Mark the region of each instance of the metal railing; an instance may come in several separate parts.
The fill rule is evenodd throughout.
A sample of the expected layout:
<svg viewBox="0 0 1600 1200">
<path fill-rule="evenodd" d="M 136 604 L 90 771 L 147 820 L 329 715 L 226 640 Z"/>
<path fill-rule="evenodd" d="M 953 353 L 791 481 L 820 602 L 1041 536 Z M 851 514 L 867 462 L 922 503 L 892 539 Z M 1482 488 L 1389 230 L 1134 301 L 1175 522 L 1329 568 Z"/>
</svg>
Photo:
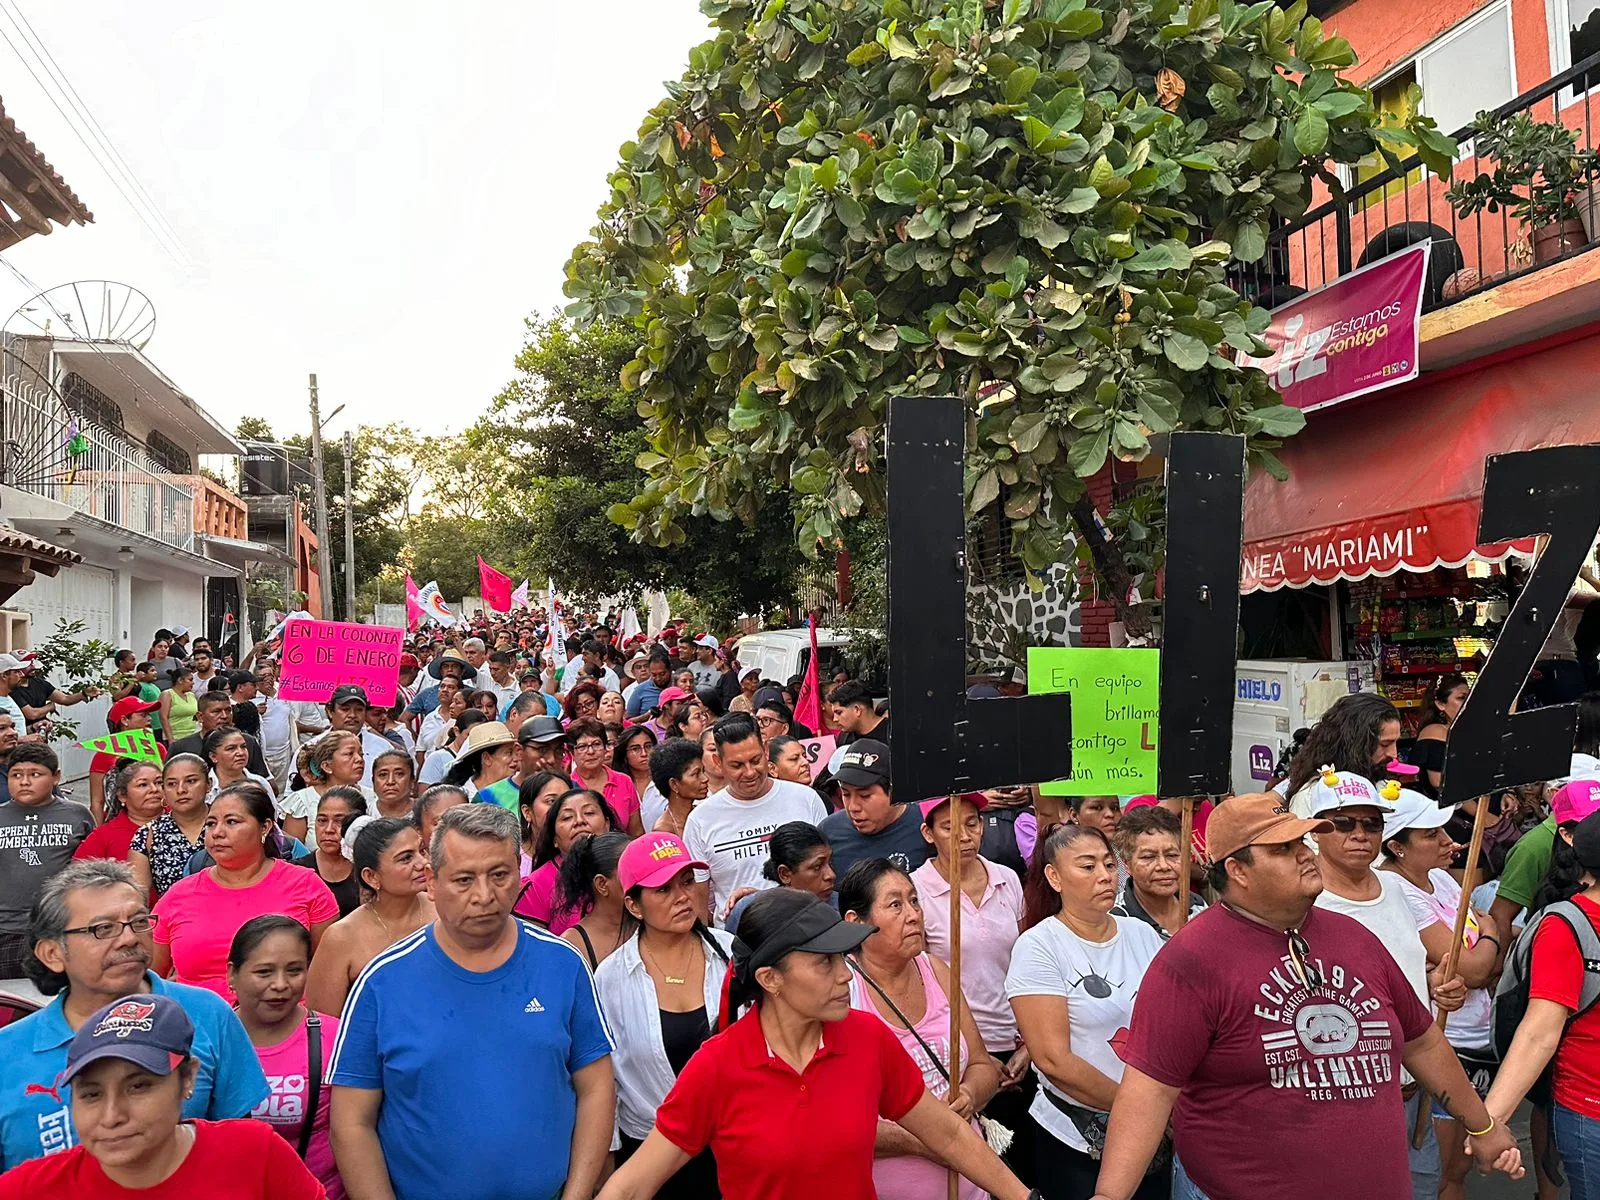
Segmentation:
<svg viewBox="0 0 1600 1200">
<path fill-rule="evenodd" d="M 1600 237 L 1600 184 L 1576 197 L 1587 236 L 1579 244 L 1552 239 L 1538 246 L 1534 232 L 1501 212 L 1459 217 L 1444 196 L 1449 184 L 1426 170 L 1417 155 L 1358 182 L 1269 234 L 1267 253 L 1259 262 L 1235 265 L 1229 273 L 1236 289 L 1262 306 L 1275 307 L 1405 247 L 1431 238 L 1433 242 L 1423 309 L 1442 307 L 1589 250 Z M 1501 106 L 1494 114 L 1500 120 L 1523 112 L 1576 129 L 1579 149 L 1593 149 L 1596 108 L 1600 106 L 1600 54 L 1593 55 Z M 1493 170 L 1493 159 L 1479 159 L 1473 148 L 1471 126 L 1454 133 L 1463 151 L 1454 168 L 1458 180 Z"/>
<path fill-rule="evenodd" d="M 81 513 L 180 549 L 193 550 L 194 495 L 191 490 L 174 483 L 149 457 L 118 436 L 75 417 L 56 397 L 14 374 L 0 378 L 0 483 L 51 499 Z"/>
</svg>

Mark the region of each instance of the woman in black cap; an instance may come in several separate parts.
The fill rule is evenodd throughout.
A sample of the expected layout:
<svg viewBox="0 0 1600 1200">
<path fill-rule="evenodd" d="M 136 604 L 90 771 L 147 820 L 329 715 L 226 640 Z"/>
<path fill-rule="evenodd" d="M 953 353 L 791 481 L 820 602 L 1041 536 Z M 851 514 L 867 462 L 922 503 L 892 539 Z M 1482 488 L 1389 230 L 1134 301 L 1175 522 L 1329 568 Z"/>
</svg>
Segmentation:
<svg viewBox="0 0 1600 1200">
<path fill-rule="evenodd" d="M 182 1106 L 195 1084 L 198 1060 L 192 1055 L 193 1024 L 177 1001 L 163 994 L 127 995 L 96 1011 L 81 1025 L 68 1047 L 66 1067 L 55 1087 L 68 1088 L 79 1144 L 62 1152 L 25 1162 L 0 1176 L 0 1199 L 33 1200 L 42 1197 L 71 1197 L 75 1200 L 130 1200 L 150 1196 L 202 1196 L 216 1200 L 321 1200 L 325 1189 L 271 1125 L 256 1120 L 183 1121 Z"/>
<path fill-rule="evenodd" d="M 959 1115 L 927 1093 L 921 1073 L 887 1026 L 872 1015 L 850 1009 L 850 971 L 844 957 L 875 931 L 869 924 L 844 922 L 832 908 L 802 891 L 779 887 L 760 894 L 744 912 L 721 1018 L 726 1028 L 692 1056 L 657 1113 L 654 1127 L 636 1154 L 614 1174 L 600 1193 L 600 1200 L 648 1200 L 679 1168 L 708 1146 L 714 1151 L 724 1200 L 812 1200 L 825 1171 L 830 1200 L 875 1200 L 872 1171 L 878 1121 L 892 1120 L 926 1144 L 939 1146 L 947 1163 L 999 1200 L 1030 1200 L 1030 1194 Z M 746 1003 L 753 1006 L 729 1026 L 731 1014 Z"/>
</svg>

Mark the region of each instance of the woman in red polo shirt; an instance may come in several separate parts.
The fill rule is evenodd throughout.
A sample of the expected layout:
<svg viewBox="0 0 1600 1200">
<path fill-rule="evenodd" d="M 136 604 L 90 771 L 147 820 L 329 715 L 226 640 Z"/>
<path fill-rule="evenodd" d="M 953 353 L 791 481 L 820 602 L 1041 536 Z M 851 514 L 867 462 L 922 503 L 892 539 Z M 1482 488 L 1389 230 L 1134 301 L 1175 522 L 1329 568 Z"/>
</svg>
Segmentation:
<svg viewBox="0 0 1600 1200">
<path fill-rule="evenodd" d="M 926 1144 L 935 1145 L 961 1174 L 1000 1200 L 1031 1200 L 1033 1194 L 1010 1173 L 975 1131 L 926 1091 L 921 1073 L 889 1028 L 873 1015 L 850 1009 L 850 971 L 843 957 L 874 931 L 871 925 L 843 922 L 835 910 L 806 893 L 787 888 L 764 891 L 743 912 L 723 1020 L 736 1008 L 753 999 L 754 1007 L 695 1052 L 657 1113 L 654 1127 L 637 1153 L 610 1178 L 598 1200 L 648 1200 L 667 1179 L 709 1145 L 715 1155 L 723 1200 L 813 1200 L 823 1171 L 830 1200 L 875 1200 L 872 1169 L 878 1120 L 892 1120 Z"/>
</svg>

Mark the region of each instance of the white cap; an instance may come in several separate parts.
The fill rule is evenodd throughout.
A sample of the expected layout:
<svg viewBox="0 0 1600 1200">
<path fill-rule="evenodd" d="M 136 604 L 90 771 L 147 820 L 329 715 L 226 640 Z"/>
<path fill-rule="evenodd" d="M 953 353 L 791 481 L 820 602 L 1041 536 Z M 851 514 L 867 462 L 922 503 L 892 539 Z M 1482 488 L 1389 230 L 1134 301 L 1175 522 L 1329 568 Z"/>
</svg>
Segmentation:
<svg viewBox="0 0 1600 1200">
<path fill-rule="evenodd" d="M 753 666 L 748 666 L 740 669 L 737 677 L 740 682 L 752 675 L 760 675 L 760 668 Z"/>
<path fill-rule="evenodd" d="M 191 632 L 187 626 L 179 625 L 174 627 L 172 631 L 174 639 L 182 638 Z"/>
<path fill-rule="evenodd" d="M 1444 807 L 1422 793 L 1409 789 L 1401 789 L 1399 797 L 1393 809 L 1385 818 L 1383 837 L 1385 841 L 1408 829 L 1438 829 L 1449 821 L 1455 811 L 1453 807 Z"/>
<path fill-rule="evenodd" d="M 1600 758 L 1584 753 L 1575 752 L 1571 755 L 1569 775 L 1549 781 L 1557 786 L 1579 779 L 1600 779 Z"/>
<path fill-rule="evenodd" d="M 1377 788 L 1369 779 L 1351 772 L 1329 771 L 1315 776 L 1308 786 L 1310 815 L 1314 817 L 1348 808 L 1361 807 L 1388 808 Z"/>
<path fill-rule="evenodd" d="M 28 670 L 29 665 L 14 655 L 7 653 L 0 653 L 0 672 Z"/>
<path fill-rule="evenodd" d="M 715 649 L 719 648 L 720 644 L 717 638 L 713 635 L 707 633 L 696 639 L 694 644 L 700 647 Z"/>
</svg>

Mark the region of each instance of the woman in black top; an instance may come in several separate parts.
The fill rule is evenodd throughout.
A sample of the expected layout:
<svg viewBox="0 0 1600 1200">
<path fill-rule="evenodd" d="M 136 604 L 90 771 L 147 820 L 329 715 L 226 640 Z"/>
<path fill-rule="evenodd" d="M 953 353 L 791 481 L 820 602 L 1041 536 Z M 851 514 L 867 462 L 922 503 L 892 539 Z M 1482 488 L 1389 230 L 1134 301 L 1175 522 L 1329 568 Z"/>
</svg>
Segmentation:
<svg viewBox="0 0 1600 1200">
<path fill-rule="evenodd" d="M 342 842 L 344 831 L 353 820 L 367 813 L 365 797 L 356 787 L 334 786 L 320 798 L 312 830 L 314 849 L 306 855 L 292 860 L 294 864 L 315 871 L 336 898 L 341 919 L 360 907 L 359 887 L 352 863 L 345 855 Z"/>
<path fill-rule="evenodd" d="M 1451 673 L 1436 676 L 1424 700 L 1424 711 L 1417 738 L 1410 755 L 1411 764 L 1419 768 L 1420 772 L 1415 788 L 1432 798 L 1436 798 L 1442 777 L 1446 740 L 1451 725 L 1463 706 L 1470 690 L 1469 682 L 1460 674 Z"/>
<path fill-rule="evenodd" d="M 580 919 L 560 936 L 581 950 L 593 970 L 620 945 L 624 938 L 624 910 L 622 890 L 617 879 L 618 861 L 631 839 L 625 832 L 611 832 L 581 837 L 574 841 L 562 862 L 556 885 L 555 906 L 557 912 L 576 912 Z"/>
</svg>

